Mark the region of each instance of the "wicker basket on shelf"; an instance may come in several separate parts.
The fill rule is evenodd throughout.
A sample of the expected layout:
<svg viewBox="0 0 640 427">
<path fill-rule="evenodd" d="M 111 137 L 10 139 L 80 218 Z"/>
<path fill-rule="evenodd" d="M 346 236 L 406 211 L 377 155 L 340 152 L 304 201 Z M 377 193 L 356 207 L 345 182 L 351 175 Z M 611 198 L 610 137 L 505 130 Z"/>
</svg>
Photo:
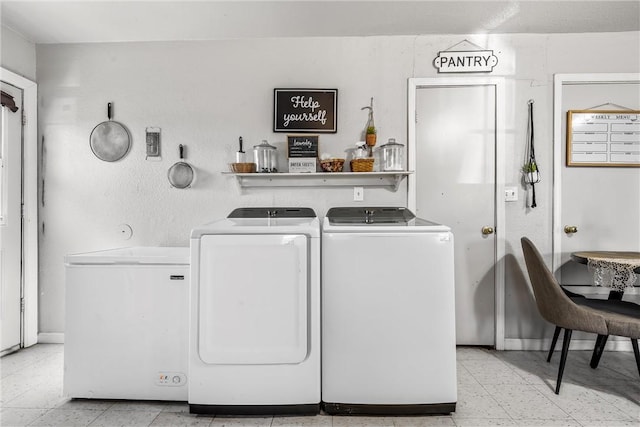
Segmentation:
<svg viewBox="0 0 640 427">
<path fill-rule="evenodd" d="M 255 173 L 256 171 L 256 164 L 254 163 L 230 163 L 229 165 L 231 172 L 238 173 Z"/>
<path fill-rule="evenodd" d="M 374 158 L 359 158 L 351 160 L 350 164 L 352 172 L 373 172 Z"/>
<path fill-rule="evenodd" d="M 323 172 L 342 172 L 345 159 L 339 158 L 332 158 L 328 159 L 320 160 L 321 168 Z"/>
</svg>

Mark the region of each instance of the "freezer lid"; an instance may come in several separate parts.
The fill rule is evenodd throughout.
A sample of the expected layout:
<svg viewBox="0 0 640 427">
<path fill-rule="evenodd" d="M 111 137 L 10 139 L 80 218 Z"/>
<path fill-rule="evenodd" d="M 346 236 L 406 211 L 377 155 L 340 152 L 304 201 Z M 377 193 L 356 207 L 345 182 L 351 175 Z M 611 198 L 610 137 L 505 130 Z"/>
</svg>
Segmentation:
<svg viewBox="0 0 640 427">
<path fill-rule="evenodd" d="M 228 218 L 315 218 L 316 215 L 313 209 L 309 208 L 287 207 L 247 207 L 243 208 L 238 208 L 232 211 L 228 216 Z"/>
<path fill-rule="evenodd" d="M 65 263 L 69 265 L 144 265 L 190 265 L 190 251 L 189 247 L 127 247 L 121 248 L 74 254 L 69 254 L 65 256 Z"/>
<path fill-rule="evenodd" d="M 353 225 L 357 224 L 370 225 L 382 224 L 385 225 L 406 225 L 417 217 L 408 209 L 403 207 L 336 207 L 329 209 L 326 215 L 331 225 Z"/>
</svg>

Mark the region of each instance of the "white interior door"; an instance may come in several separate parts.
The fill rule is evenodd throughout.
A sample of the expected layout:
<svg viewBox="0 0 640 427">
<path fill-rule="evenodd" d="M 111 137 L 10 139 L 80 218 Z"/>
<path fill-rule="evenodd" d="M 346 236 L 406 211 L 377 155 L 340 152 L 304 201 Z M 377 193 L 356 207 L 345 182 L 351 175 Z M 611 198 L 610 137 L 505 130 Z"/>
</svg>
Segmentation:
<svg viewBox="0 0 640 427">
<path fill-rule="evenodd" d="M 638 200 L 640 193 L 640 167 L 588 167 L 566 166 L 566 116 L 568 110 L 592 109 L 599 105 L 598 110 L 617 110 L 623 113 L 625 107 L 636 110 L 640 109 L 640 81 L 613 79 L 609 81 L 594 81 L 589 75 L 571 79 L 561 86 L 561 96 L 560 108 L 556 113 L 556 120 L 561 119 L 560 136 L 556 135 L 556 153 L 560 154 L 556 165 L 555 180 L 558 184 L 555 195 L 556 216 L 554 227 L 554 262 L 556 278 L 564 285 L 587 286 L 583 288 L 573 288 L 578 293 L 608 293 L 608 289 L 592 288 L 593 278 L 585 266 L 571 261 L 571 253 L 577 251 L 601 250 L 620 251 L 640 251 L 640 204 Z M 565 226 L 576 226 L 577 233 L 565 232 Z M 625 292 L 625 299 L 629 298 L 634 292 Z M 606 80 L 606 75 L 597 77 Z M 601 105 L 604 99 L 609 104 Z"/>
<path fill-rule="evenodd" d="M 448 225 L 452 228 L 455 239 L 456 335 L 458 345 L 496 345 L 496 233 L 496 178 L 497 104 L 496 85 L 479 83 L 460 85 L 429 85 L 417 88 L 415 96 L 416 123 L 415 128 L 415 172 L 416 212 L 418 216 Z"/>
<path fill-rule="evenodd" d="M 18 109 L 14 112 L 7 106 L 1 107 L 2 121 L 1 133 L 2 137 L 0 154 L 2 170 L 0 176 L 0 295 L 1 343 L 0 354 L 4 354 L 19 348 L 21 343 L 21 291 L 22 217 L 21 213 L 22 191 L 22 90 L 6 83 L 2 82 L 0 86 L 2 91 L 13 97 L 13 101 Z"/>
</svg>

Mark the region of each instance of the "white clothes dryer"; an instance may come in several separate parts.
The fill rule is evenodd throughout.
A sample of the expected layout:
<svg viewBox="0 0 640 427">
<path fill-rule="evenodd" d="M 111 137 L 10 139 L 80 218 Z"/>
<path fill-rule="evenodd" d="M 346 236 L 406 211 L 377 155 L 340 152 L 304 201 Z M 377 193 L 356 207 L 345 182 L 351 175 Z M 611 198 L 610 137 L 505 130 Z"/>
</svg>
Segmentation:
<svg viewBox="0 0 640 427">
<path fill-rule="evenodd" d="M 322 235 L 322 346 L 322 397 L 324 410 L 331 414 L 403 415 L 453 412 L 457 401 L 453 237 L 449 227 L 418 218 L 406 208 L 382 207 L 356 208 L 330 208 L 323 222 Z"/>
<path fill-rule="evenodd" d="M 188 398 L 191 413 L 245 415 L 268 414 L 308 414 L 320 412 L 320 225 L 314 211 L 308 208 L 240 208 L 233 211 L 227 218 L 197 227 L 191 232 L 192 282 L 190 297 L 189 383 Z"/>
</svg>

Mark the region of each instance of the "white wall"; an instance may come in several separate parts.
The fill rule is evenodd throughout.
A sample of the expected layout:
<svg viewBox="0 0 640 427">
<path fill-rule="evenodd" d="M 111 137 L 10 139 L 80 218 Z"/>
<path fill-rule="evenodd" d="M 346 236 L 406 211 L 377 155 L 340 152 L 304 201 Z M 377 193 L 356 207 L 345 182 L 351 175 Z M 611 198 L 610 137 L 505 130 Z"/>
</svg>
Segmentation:
<svg viewBox="0 0 640 427">
<path fill-rule="evenodd" d="M 0 65 L 4 68 L 33 81 L 36 81 L 36 49 L 34 44 L 28 41 L 12 30 L 4 26 L 1 27 L 0 60 Z"/>
<path fill-rule="evenodd" d="M 380 142 L 392 137 L 406 144 L 407 114 L 407 78 L 437 76 L 431 62 L 438 53 L 466 38 L 460 36 L 401 37 L 272 39 L 199 42 L 48 45 L 37 46 L 37 69 L 40 105 L 39 120 L 43 151 L 40 268 L 40 332 L 64 332 L 64 254 L 131 245 L 188 245 L 189 231 L 194 225 L 224 216 L 236 206 L 279 205 L 310 206 L 322 216 L 330 206 L 352 205 L 352 189 L 260 189 L 240 191 L 232 177 L 221 175 L 237 150 L 237 137 L 243 135 L 246 145 L 258 144 L 263 137 L 278 146 L 283 161 L 285 135 L 271 132 L 273 87 L 338 88 L 338 134 L 320 135 L 321 150 L 339 154 L 358 140 L 367 116 L 361 109 L 373 95 Z M 466 37 L 497 52 L 501 62 L 493 74 L 508 77 L 506 183 L 519 184 L 525 141 L 527 99 L 536 99 L 536 148 L 544 179 L 538 187 L 538 209 L 528 211 L 522 202 L 507 205 L 507 337 L 530 337 L 544 332 L 525 283 L 518 238 L 529 234 L 547 255 L 551 246 L 551 197 L 553 73 L 577 72 L 638 72 L 638 58 L 628 54 L 639 50 L 638 32 L 613 34 L 474 36 Z M 88 138 L 94 126 L 106 119 L 106 102 L 114 102 L 114 119 L 128 126 L 134 143 L 131 152 L 121 161 L 106 164 L 92 155 Z M 192 189 L 178 190 L 169 187 L 165 172 L 177 159 L 177 144 L 187 145 L 187 160 L 196 168 L 197 180 Z M 407 205 L 406 182 L 396 191 L 365 189 L 365 205 Z M 144 130 L 151 125 L 162 128 L 162 162 L 145 160 Z M 132 240 L 122 241 L 119 224 L 129 224 L 133 230 Z"/>
</svg>

